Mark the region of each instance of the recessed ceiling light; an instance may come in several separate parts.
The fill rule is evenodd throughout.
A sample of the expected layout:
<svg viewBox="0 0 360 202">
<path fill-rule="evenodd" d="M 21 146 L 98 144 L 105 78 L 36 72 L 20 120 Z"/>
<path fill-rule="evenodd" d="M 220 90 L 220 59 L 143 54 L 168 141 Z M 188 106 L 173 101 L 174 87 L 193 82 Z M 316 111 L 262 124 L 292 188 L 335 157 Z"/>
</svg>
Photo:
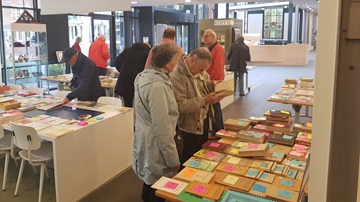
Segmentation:
<svg viewBox="0 0 360 202">
<path fill-rule="evenodd" d="M 139 2 L 135 1 L 131 1 L 131 4 L 137 4 Z"/>
<path fill-rule="evenodd" d="M 191 0 L 185 0 L 186 4 L 187 3 L 191 2 Z"/>
</svg>

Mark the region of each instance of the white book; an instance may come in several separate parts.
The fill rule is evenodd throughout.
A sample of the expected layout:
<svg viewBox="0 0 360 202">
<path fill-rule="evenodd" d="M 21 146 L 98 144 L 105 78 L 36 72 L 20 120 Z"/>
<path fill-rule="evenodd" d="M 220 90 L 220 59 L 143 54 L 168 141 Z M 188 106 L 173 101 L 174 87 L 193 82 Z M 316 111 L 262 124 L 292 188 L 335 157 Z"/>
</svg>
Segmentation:
<svg viewBox="0 0 360 202">
<path fill-rule="evenodd" d="M 32 123 L 24 124 L 24 126 L 28 126 L 32 127 L 37 131 L 39 131 L 45 128 L 50 127 L 50 125 L 44 123 L 36 122 L 30 122 Z"/>
<path fill-rule="evenodd" d="M 188 186 L 188 183 L 187 183 L 169 178 L 163 176 L 156 182 L 151 186 L 151 188 L 164 191 L 172 194 L 177 195 L 182 191 Z"/>
</svg>

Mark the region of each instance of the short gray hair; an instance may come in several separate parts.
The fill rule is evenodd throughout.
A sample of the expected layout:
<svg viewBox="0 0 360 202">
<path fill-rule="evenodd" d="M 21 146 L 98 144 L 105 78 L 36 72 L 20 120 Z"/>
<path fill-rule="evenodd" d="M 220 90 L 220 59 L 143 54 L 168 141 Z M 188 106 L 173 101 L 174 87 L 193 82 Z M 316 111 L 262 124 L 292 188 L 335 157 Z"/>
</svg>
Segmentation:
<svg viewBox="0 0 360 202">
<path fill-rule="evenodd" d="M 217 35 L 215 31 L 211 29 L 206 29 L 208 30 L 205 30 L 204 34 L 209 33 L 215 37 L 215 39 L 217 39 Z"/>
<path fill-rule="evenodd" d="M 199 48 L 197 48 L 190 53 L 190 57 L 195 58 L 195 59 L 206 60 L 210 62 L 211 64 L 212 62 L 212 57 L 211 52 L 207 49 L 209 48 L 201 47 Z"/>
<path fill-rule="evenodd" d="M 181 49 L 175 42 L 171 42 L 169 43 L 165 43 L 155 46 L 152 50 L 152 59 L 151 64 L 156 67 L 163 68 L 176 56 L 181 53 Z"/>
</svg>

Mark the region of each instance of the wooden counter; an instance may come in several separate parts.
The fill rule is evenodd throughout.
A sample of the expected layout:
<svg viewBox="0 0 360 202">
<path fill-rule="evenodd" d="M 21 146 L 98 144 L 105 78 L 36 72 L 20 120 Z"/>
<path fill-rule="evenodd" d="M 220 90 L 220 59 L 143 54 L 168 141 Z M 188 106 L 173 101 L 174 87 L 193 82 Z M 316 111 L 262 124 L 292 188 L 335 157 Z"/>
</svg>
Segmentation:
<svg viewBox="0 0 360 202">
<path fill-rule="evenodd" d="M 309 60 L 309 51 L 313 49 L 313 47 L 307 44 L 290 44 L 286 45 L 269 45 L 249 46 L 250 50 L 251 58 L 252 61 L 248 65 L 256 65 L 256 66 L 260 65 L 277 66 L 303 66 L 307 64 Z"/>
</svg>

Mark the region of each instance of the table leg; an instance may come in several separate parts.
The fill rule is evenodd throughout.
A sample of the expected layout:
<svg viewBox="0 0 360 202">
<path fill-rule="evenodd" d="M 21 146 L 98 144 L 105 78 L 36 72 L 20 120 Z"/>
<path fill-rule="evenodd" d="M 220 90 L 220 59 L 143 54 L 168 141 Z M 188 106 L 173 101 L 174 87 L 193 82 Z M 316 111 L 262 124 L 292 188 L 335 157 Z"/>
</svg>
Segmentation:
<svg viewBox="0 0 360 202">
<path fill-rule="evenodd" d="M 303 106 L 299 105 L 292 104 L 292 108 L 294 109 L 295 113 L 295 123 L 300 123 L 299 120 L 300 115 L 300 111 L 302 107 Z"/>
</svg>

